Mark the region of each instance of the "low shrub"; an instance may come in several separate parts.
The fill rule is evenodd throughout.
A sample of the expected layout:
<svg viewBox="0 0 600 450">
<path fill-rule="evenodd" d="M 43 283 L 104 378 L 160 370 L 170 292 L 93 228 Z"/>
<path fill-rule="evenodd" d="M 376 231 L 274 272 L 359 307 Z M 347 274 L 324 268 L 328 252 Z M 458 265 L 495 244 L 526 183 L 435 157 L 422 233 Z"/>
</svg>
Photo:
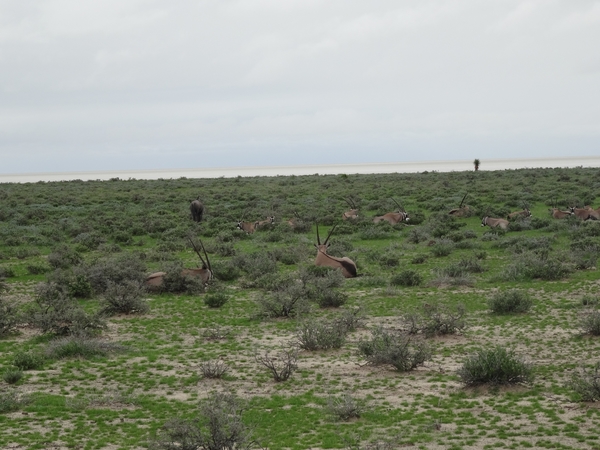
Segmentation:
<svg viewBox="0 0 600 450">
<path fill-rule="evenodd" d="M 497 292 L 487 301 L 489 307 L 492 312 L 497 314 L 518 313 L 523 313 L 529 311 L 533 303 L 530 297 L 524 292 L 513 289 L 512 290 Z"/>
<path fill-rule="evenodd" d="M 502 281 L 524 281 L 538 278 L 544 280 L 549 281 L 563 279 L 573 271 L 573 267 L 567 262 L 565 262 L 565 258 L 561 258 L 543 253 L 529 252 L 520 255 L 502 271 L 499 277 Z"/>
<path fill-rule="evenodd" d="M 360 340 L 358 344 L 358 350 L 360 355 L 366 359 L 368 365 L 390 365 L 399 371 L 408 371 L 424 364 L 427 360 L 431 359 L 431 352 L 429 347 L 424 341 L 402 334 L 380 328 L 376 328 L 372 333 L 371 339 L 364 340 Z"/>
<path fill-rule="evenodd" d="M 35 294 L 35 300 L 26 312 L 26 318 L 30 324 L 36 328 L 40 329 L 42 333 L 49 333 L 57 335 L 67 335 L 75 333 L 90 334 L 98 332 L 106 327 L 105 321 L 100 314 L 89 314 L 83 310 L 79 304 L 69 296 L 66 290 L 54 283 L 41 283 L 36 287 Z"/>
<path fill-rule="evenodd" d="M 444 257 L 450 255 L 454 249 L 455 245 L 451 240 L 447 239 L 439 239 L 436 243 L 432 245 L 431 250 L 432 254 L 437 257 Z"/>
<path fill-rule="evenodd" d="M 233 394 L 214 392 L 199 404 L 199 415 L 193 419 L 171 419 L 162 426 L 155 437 L 151 439 L 148 449 L 153 450 L 171 450 L 175 449 L 188 450 L 196 449 L 209 450 L 233 449 L 246 450 L 256 447 L 250 429 L 243 423 L 242 415 L 246 407 L 244 402 Z"/>
<path fill-rule="evenodd" d="M 66 269 L 77 264 L 82 263 L 83 259 L 80 254 L 71 247 L 65 244 L 61 244 L 53 248 L 51 253 L 48 256 L 48 262 L 53 268 L 58 269 Z"/>
<path fill-rule="evenodd" d="M 304 315 L 308 313 L 310 309 L 309 299 L 303 286 L 292 279 L 273 292 L 259 296 L 257 300 L 260 315 L 271 318 L 282 317 L 296 317 Z"/>
<path fill-rule="evenodd" d="M 233 261 L 229 260 L 220 260 L 216 261 L 211 261 L 211 266 L 213 271 L 214 277 L 221 281 L 231 281 L 236 280 L 241 276 L 241 271 Z"/>
<path fill-rule="evenodd" d="M 20 321 L 20 316 L 19 311 L 16 304 L 10 301 L 1 295 L 2 293 L 2 285 L 0 282 L 0 337 L 5 336 L 15 331 L 16 327 Z"/>
<path fill-rule="evenodd" d="M 525 362 L 512 351 L 499 346 L 489 349 L 483 349 L 478 351 L 473 355 L 468 357 L 459 369 L 457 373 L 461 380 L 466 385 L 472 385 L 487 384 L 502 385 L 529 382 L 533 380 L 533 371 L 531 366 Z"/>
<path fill-rule="evenodd" d="M 594 308 L 590 308 L 585 310 L 581 313 L 580 320 L 580 326 L 585 334 L 596 336 L 600 336 L 600 310 Z"/>
<path fill-rule="evenodd" d="M 298 349 L 294 346 L 282 349 L 274 356 L 267 352 L 255 355 L 255 359 L 258 364 L 268 369 L 273 377 L 274 381 L 279 382 L 286 381 L 297 369 Z"/>
<path fill-rule="evenodd" d="M 200 372 L 203 378 L 218 379 L 222 378 L 229 370 L 228 365 L 224 362 L 220 360 L 210 360 L 208 361 L 201 362 L 199 366 Z"/>
<path fill-rule="evenodd" d="M 11 278 L 16 276 L 16 273 L 13 267 L 9 266 L 0 266 L 0 278 Z"/>
<path fill-rule="evenodd" d="M 26 265 L 27 272 L 32 275 L 37 275 L 46 273 L 50 271 L 51 269 L 49 266 L 43 263 L 31 263 Z"/>
<path fill-rule="evenodd" d="M 110 282 L 102 296 L 101 305 L 101 313 L 109 315 L 120 314 L 141 314 L 146 313 L 149 309 L 148 303 L 143 297 L 145 293 L 145 289 L 142 285 L 135 281 L 125 280 L 122 285 Z"/>
<path fill-rule="evenodd" d="M 45 363 L 46 359 L 44 355 L 36 352 L 26 352 L 20 351 L 14 354 L 13 361 L 13 365 L 19 369 L 24 371 L 31 370 L 38 370 L 42 368 Z"/>
<path fill-rule="evenodd" d="M 21 395 L 15 390 L 9 390 L 7 391 L 0 391 L 0 414 L 8 413 L 19 410 L 22 406 L 27 405 L 31 401 L 29 397 Z"/>
<path fill-rule="evenodd" d="M 215 292 L 211 292 L 207 293 L 204 297 L 204 302 L 208 307 L 213 308 L 219 308 L 226 304 L 229 299 L 229 297 L 225 292 L 221 291 L 217 291 Z"/>
<path fill-rule="evenodd" d="M 310 351 L 342 348 L 346 340 L 347 328 L 338 322 L 324 322 L 306 321 L 300 324 L 296 332 L 296 338 L 299 348 Z"/>
<path fill-rule="evenodd" d="M 134 253 L 117 253 L 100 258 L 85 267 L 85 273 L 95 293 L 100 294 L 104 293 L 111 282 L 115 284 L 122 284 L 126 281 L 136 282 L 143 284 L 146 278 L 147 269 L 140 254 Z"/>
<path fill-rule="evenodd" d="M 86 335 L 74 335 L 62 338 L 51 341 L 45 351 L 46 358 L 60 359 L 77 357 L 84 358 L 92 358 L 98 356 L 105 356 L 111 353 L 124 351 L 125 347 L 117 344 L 90 337 Z"/>
<path fill-rule="evenodd" d="M 335 319 L 339 326 L 344 327 L 347 332 L 351 332 L 363 327 L 365 323 L 365 315 L 362 307 L 355 307 L 355 308 L 342 311 L 340 315 Z"/>
<path fill-rule="evenodd" d="M 428 258 L 428 256 L 424 254 L 422 254 L 414 257 L 411 261 L 412 264 L 422 264 L 426 262 Z"/>
<path fill-rule="evenodd" d="M 402 286 L 407 287 L 418 286 L 423 283 L 423 277 L 420 273 L 415 270 L 407 269 L 393 275 L 390 280 L 390 285 L 395 286 Z"/>
<path fill-rule="evenodd" d="M 455 334 L 463 331 L 468 326 L 465 319 L 466 313 L 466 309 L 463 304 L 451 305 L 442 304 L 435 302 L 428 302 L 422 304 L 417 311 L 406 315 L 402 318 L 407 325 L 409 334 L 416 334 L 421 333 L 428 337 L 439 335 Z"/>
<path fill-rule="evenodd" d="M 163 283 L 160 289 L 165 292 L 176 293 L 198 294 L 204 292 L 205 288 L 204 283 L 200 277 L 184 273 L 184 267 L 182 261 L 171 261 L 164 264 L 161 271 L 166 273 L 163 277 Z"/>
<path fill-rule="evenodd" d="M 328 398 L 326 408 L 325 407 L 327 413 L 336 420 L 348 421 L 349 419 L 360 418 L 364 410 L 364 404 L 349 394 L 345 394 L 337 397 L 332 396 Z"/>
<path fill-rule="evenodd" d="M 587 402 L 595 402 L 600 400 L 600 363 L 598 363 L 593 367 L 588 369 L 584 368 L 580 368 L 577 372 L 573 374 L 571 380 L 567 385 L 574 390 L 581 400 Z"/>
<path fill-rule="evenodd" d="M 23 371 L 17 368 L 9 368 L 4 371 L 2 378 L 5 382 L 9 384 L 15 384 L 22 379 L 23 375 Z"/>
</svg>

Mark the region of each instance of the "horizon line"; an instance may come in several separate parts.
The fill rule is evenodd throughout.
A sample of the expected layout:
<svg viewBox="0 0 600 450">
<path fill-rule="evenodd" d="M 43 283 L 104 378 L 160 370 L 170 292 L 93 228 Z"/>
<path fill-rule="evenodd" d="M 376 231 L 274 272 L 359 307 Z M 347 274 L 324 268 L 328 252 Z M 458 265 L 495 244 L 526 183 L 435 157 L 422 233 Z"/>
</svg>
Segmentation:
<svg viewBox="0 0 600 450">
<path fill-rule="evenodd" d="M 19 183 L 49 181 L 68 181 L 79 180 L 86 181 L 115 179 L 121 175 L 133 179 L 186 178 L 223 178 L 266 176 L 283 176 L 355 174 L 412 173 L 430 171 L 445 172 L 473 170 L 475 160 L 430 160 L 428 161 L 380 162 L 341 164 L 309 164 L 266 166 L 247 166 L 227 167 L 114 170 L 57 172 L 7 173 L 0 173 L 0 183 L 15 182 Z M 525 158 L 491 159 L 480 159 L 479 170 L 507 170 L 531 168 L 549 168 L 600 167 L 600 156 L 579 156 L 573 157 Z"/>
</svg>

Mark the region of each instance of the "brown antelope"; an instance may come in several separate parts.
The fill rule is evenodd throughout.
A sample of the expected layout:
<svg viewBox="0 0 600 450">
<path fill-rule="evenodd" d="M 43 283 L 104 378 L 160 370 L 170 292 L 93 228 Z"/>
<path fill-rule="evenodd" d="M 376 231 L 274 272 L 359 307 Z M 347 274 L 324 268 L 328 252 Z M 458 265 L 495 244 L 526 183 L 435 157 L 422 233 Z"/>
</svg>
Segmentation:
<svg viewBox="0 0 600 450">
<path fill-rule="evenodd" d="M 320 240 L 318 227 L 317 223 L 317 243 L 315 246 L 317 249 L 317 254 L 315 260 L 315 266 L 327 266 L 341 269 L 343 275 L 347 278 L 352 278 L 357 276 L 357 268 L 355 262 L 350 259 L 351 258 L 345 257 L 341 258 L 332 256 L 327 254 L 327 249 L 330 245 L 328 242 L 330 237 L 335 229 L 336 225 L 333 226 L 324 242 L 322 244 Z"/>
<path fill-rule="evenodd" d="M 188 276 L 197 277 L 201 279 L 204 286 L 206 286 L 213 278 L 213 273 L 209 259 L 205 249 L 201 241 L 199 239 L 200 246 L 204 254 L 206 259 L 203 258 L 200 252 L 191 238 L 188 238 L 196 253 L 199 257 L 202 263 L 202 268 L 184 269 L 180 272 L 182 276 Z M 159 289 L 164 283 L 164 278 L 167 273 L 165 272 L 156 272 L 151 274 L 147 277 L 145 282 L 146 286 L 152 289 Z"/>
<path fill-rule="evenodd" d="M 571 216 L 574 213 L 571 211 L 564 211 L 560 210 L 557 208 L 553 208 L 549 210 L 551 214 L 552 217 L 556 219 L 563 219 Z"/>
<path fill-rule="evenodd" d="M 447 214 L 457 217 L 463 217 L 468 215 L 470 209 L 468 205 L 464 205 L 464 202 L 468 194 L 468 191 L 464 196 L 458 208 L 453 209 Z"/>
<path fill-rule="evenodd" d="M 299 214 L 295 211 L 293 212 L 295 216 L 286 221 L 286 223 L 293 229 L 297 227 L 298 223 L 302 221 L 302 219 Z"/>
<path fill-rule="evenodd" d="M 569 207 L 570 212 L 577 218 L 586 221 L 584 220 L 589 220 L 591 215 L 590 210 L 586 208 Z"/>
<path fill-rule="evenodd" d="M 410 220 L 408 215 L 404 209 L 400 206 L 396 200 L 392 198 L 398 207 L 398 211 L 394 212 L 387 213 L 381 216 L 378 216 L 373 219 L 373 223 L 377 224 L 382 221 L 386 221 L 392 225 L 394 225 L 404 221 L 408 222 Z"/>
<path fill-rule="evenodd" d="M 204 206 L 200 200 L 200 198 L 198 195 L 197 199 L 192 201 L 190 205 L 190 210 L 192 217 L 193 221 L 198 222 L 202 221 L 204 210 Z"/>
<path fill-rule="evenodd" d="M 508 220 L 514 220 L 520 218 L 527 218 L 532 216 L 531 212 L 528 208 L 524 208 L 522 211 L 518 211 L 508 214 L 507 219 Z"/>
<path fill-rule="evenodd" d="M 255 230 L 265 225 L 269 224 L 273 224 L 275 220 L 274 216 L 269 216 L 271 217 L 267 217 L 266 220 L 260 221 L 255 222 L 254 226 Z"/>
<path fill-rule="evenodd" d="M 245 232 L 248 234 L 253 234 L 256 230 L 256 226 L 258 222 L 245 222 L 241 221 L 237 223 L 237 227 L 236 228 Z"/>
<path fill-rule="evenodd" d="M 505 219 L 497 218 L 492 218 L 487 216 L 482 219 L 481 226 L 483 227 L 487 225 L 493 228 L 499 227 L 503 230 L 507 230 L 509 225 L 509 221 Z"/>
<path fill-rule="evenodd" d="M 594 209 L 590 206 L 587 206 L 587 208 L 590 214 L 590 216 L 589 218 L 593 220 L 600 220 L 600 208 L 596 209 Z"/>
<path fill-rule="evenodd" d="M 351 209 L 343 213 L 342 218 L 344 220 L 352 219 L 353 220 L 358 218 L 358 210 L 356 205 L 353 199 L 349 198 L 345 200 L 347 202 Z"/>
</svg>

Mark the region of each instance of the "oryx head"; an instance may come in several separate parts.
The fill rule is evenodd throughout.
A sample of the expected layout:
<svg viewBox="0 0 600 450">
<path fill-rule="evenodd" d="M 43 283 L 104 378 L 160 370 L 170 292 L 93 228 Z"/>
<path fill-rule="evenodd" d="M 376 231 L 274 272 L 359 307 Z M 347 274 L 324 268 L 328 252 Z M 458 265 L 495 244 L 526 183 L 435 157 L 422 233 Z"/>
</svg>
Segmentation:
<svg viewBox="0 0 600 450">
<path fill-rule="evenodd" d="M 483 217 L 481 222 L 481 226 L 484 227 L 487 225 L 487 221 L 489 216 L 484 216 L 486 217 Z"/>
<path fill-rule="evenodd" d="M 394 202 L 398 207 L 398 213 L 402 214 L 403 216 L 402 220 L 408 222 L 410 219 L 407 212 L 405 210 L 393 197 L 392 199 Z"/>
<path fill-rule="evenodd" d="M 206 284 L 213 279 L 213 273 L 209 258 L 202 241 L 198 238 L 199 245 L 202 250 L 204 254 L 204 259 L 193 239 L 188 235 L 188 239 L 199 258 L 202 264 L 202 269 L 206 271 L 202 278 L 205 284 Z"/>
<path fill-rule="evenodd" d="M 327 236 L 327 237 L 323 243 L 321 243 L 319 233 L 318 223 L 316 224 L 317 240 L 317 244 L 315 244 L 315 247 L 320 251 L 324 253 L 326 253 L 327 248 L 330 246 L 329 239 L 337 225 L 337 224 L 332 227 L 329 232 Z"/>
</svg>

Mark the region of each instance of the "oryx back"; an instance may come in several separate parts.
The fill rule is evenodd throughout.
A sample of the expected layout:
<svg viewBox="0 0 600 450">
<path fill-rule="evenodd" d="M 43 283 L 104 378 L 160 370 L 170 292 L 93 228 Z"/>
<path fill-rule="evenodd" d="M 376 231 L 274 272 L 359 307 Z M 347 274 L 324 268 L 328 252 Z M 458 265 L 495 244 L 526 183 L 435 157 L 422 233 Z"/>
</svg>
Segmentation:
<svg viewBox="0 0 600 450">
<path fill-rule="evenodd" d="M 487 216 L 482 219 L 481 226 L 491 226 L 489 227 L 494 228 L 498 227 L 503 230 L 507 230 L 509 225 L 509 221 L 505 219 L 497 218 L 492 218 Z"/>
<path fill-rule="evenodd" d="M 391 212 L 383 215 L 382 216 L 378 216 L 373 219 L 373 223 L 377 224 L 382 221 L 385 221 L 393 225 L 397 224 L 404 221 L 408 222 L 409 220 L 408 214 L 405 212 Z"/>
<path fill-rule="evenodd" d="M 335 226 L 331 229 L 325 241 L 321 244 L 318 231 L 318 224 L 317 226 L 317 244 L 314 245 L 317 249 L 317 254 L 315 260 L 315 266 L 326 266 L 340 269 L 345 278 L 352 278 L 357 276 L 357 267 L 354 261 L 347 257 L 343 257 L 341 258 L 332 256 L 327 254 L 327 250 L 330 244 L 329 245 L 328 241 L 335 227 Z"/>
</svg>

